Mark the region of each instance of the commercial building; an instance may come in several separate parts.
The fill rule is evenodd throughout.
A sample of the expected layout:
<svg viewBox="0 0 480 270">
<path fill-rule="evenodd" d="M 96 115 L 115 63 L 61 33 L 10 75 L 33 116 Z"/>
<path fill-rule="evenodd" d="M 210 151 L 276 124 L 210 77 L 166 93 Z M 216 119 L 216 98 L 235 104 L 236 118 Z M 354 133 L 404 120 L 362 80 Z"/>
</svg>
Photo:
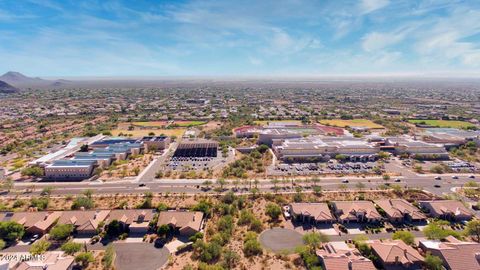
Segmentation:
<svg viewBox="0 0 480 270">
<path fill-rule="evenodd" d="M 406 244 L 401 240 L 388 240 L 382 241 L 376 240 L 369 243 L 373 253 L 377 256 L 382 265 L 385 270 L 398 270 L 403 269 L 407 270 L 422 269 L 424 260 L 424 258 L 417 250 Z"/>
<path fill-rule="evenodd" d="M 90 160 L 58 160 L 53 162 L 53 164 L 47 165 L 45 168 L 45 178 L 50 180 L 67 181 L 75 181 L 85 179 L 91 177 L 94 169 L 95 165 L 97 165 L 96 161 Z"/>
<path fill-rule="evenodd" d="M 177 232 L 181 235 L 192 235 L 202 230 L 204 214 L 202 212 L 186 211 L 160 211 L 158 218 L 157 226 L 166 225 L 170 226 L 173 230 Z"/>
<path fill-rule="evenodd" d="M 339 222 L 343 223 L 356 222 L 367 222 L 371 223 L 374 222 L 378 222 L 382 220 L 382 216 L 379 214 L 374 205 L 371 201 L 333 201 L 332 204 L 334 214 Z"/>
<path fill-rule="evenodd" d="M 457 270 L 476 269 L 480 269 L 480 243 L 460 241 L 452 236 L 448 236 L 444 241 L 438 241 L 424 240 L 419 242 L 419 247 L 423 249 L 426 252 L 430 252 L 432 255 L 437 256 L 442 259 L 443 265 L 447 270 Z"/>
<path fill-rule="evenodd" d="M 170 141 L 170 137 L 164 136 L 146 136 L 141 139 L 141 140 L 145 146 L 148 151 L 152 150 L 156 151 L 160 151 L 165 149 L 169 147 Z"/>
<path fill-rule="evenodd" d="M 349 161 L 373 161 L 377 159 L 380 148 L 377 144 L 361 139 L 346 137 L 341 137 L 337 138 L 329 137 L 311 136 L 311 137 L 283 140 L 280 144 L 272 146 L 277 158 L 285 162 L 305 162 L 328 161 L 329 159 L 339 155 L 345 156 Z"/>
<path fill-rule="evenodd" d="M 218 153 L 218 142 L 210 140 L 200 139 L 194 140 L 184 140 L 180 142 L 176 150 L 173 155 L 175 157 L 217 157 Z"/>
<path fill-rule="evenodd" d="M 71 153 L 70 157 L 67 159 L 54 160 L 52 164 L 44 164 L 45 178 L 49 180 L 62 181 L 76 181 L 91 178 L 96 167 L 105 168 L 111 165 L 112 162 L 116 160 L 124 160 L 130 155 L 136 155 L 140 154 L 145 150 L 145 146 L 143 142 L 136 140 L 116 138 L 111 139 L 98 140 L 89 145 L 89 148 L 93 149 L 92 151 Z"/>
<path fill-rule="evenodd" d="M 290 203 L 290 211 L 292 218 L 298 221 L 305 223 L 312 223 L 316 224 L 321 223 L 332 223 L 335 219 L 332 214 L 326 203 Z"/>
<path fill-rule="evenodd" d="M 420 206 L 428 211 L 430 216 L 435 218 L 439 218 L 447 220 L 454 220 L 456 221 L 469 220 L 473 217 L 473 213 L 462 204 L 464 203 L 454 200 L 439 200 L 435 201 L 420 201 Z"/>
<path fill-rule="evenodd" d="M 97 135 L 93 137 L 86 137 L 72 138 L 68 144 L 64 147 L 56 152 L 50 153 L 39 158 L 29 163 L 29 165 L 37 165 L 43 167 L 54 162 L 54 161 L 59 160 L 72 155 L 80 150 L 82 146 L 91 144 L 101 140 L 106 136 L 103 135 Z"/>
<path fill-rule="evenodd" d="M 445 148 L 442 144 L 438 144 L 428 143 L 423 141 L 419 141 L 412 138 L 396 137 L 391 137 L 386 139 L 385 146 L 393 146 L 395 154 L 400 155 L 405 154 L 413 158 L 420 159 L 449 159 L 449 155 Z"/>
<path fill-rule="evenodd" d="M 301 138 L 305 136 L 320 135 L 328 135 L 330 134 L 340 136 L 344 134 L 344 130 L 340 128 L 330 127 L 317 124 L 311 125 L 305 125 L 294 122 L 273 122 L 263 126 L 245 126 L 234 129 L 235 136 L 238 138 L 252 138 L 258 136 L 258 144 L 265 144 L 270 146 L 279 141 L 287 139 Z"/>
<path fill-rule="evenodd" d="M 480 144 L 480 131 L 476 131 L 464 130 L 452 128 L 427 128 L 418 133 L 417 135 L 422 137 L 422 139 L 426 142 L 444 145 L 447 149 L 454 147 L 458 147 L 470 141 Z"/>
<path fill-rule="evenodd" d="M 408 221 L 410 222 L 423 221 L 427 218 L 425 214 L 417 208 L 405 200 L 403 199 L 388 199 L 384 200 L 378 200 L 374 203 L 384 210 L 390 222 L 401 222 Z"/>
</svg>

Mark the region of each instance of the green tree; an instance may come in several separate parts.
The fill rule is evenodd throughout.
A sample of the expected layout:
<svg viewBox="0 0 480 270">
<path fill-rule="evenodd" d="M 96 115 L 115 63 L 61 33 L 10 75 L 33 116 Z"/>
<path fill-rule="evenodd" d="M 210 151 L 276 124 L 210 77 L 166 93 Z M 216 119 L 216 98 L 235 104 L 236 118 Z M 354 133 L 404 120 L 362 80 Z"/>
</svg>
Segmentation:
<svg viewBox="0 0 480 270">
<path fill-rule="evenodd" d="M 302 238 L 303 241 L 312 251 L 313 252 L 318 248 L 320 247 L 320 244 L 324 243 L 329 241 L 329 240 L 328 236 L 321 233 L 313 232 L 309 232 L 311 233 L 306 233 Z"/>
<path fill-rule="evenodd" d="M 434 240 L 440 240 L 445 238 L 450 235 L 458 238 L 459 234 L 453 230 L 449 229 L 449 223 L 446 221 L 434 221 L 429 224 L 424 228 L 423 232 L 425 236 L 429 239 Z"/>
<path fill-rule="evenodd" d="M 239 255 L 236 252 L 229 249 L 227 249 L 223 251 L 223 263 L 226 269 L 233 269 L 239 263 L 240 259 Z"/>
<path fill-rule="evenodd" d="M 426 269 L 431 270 L 441 270 L 443 269 L 442 264 L 442 259 L 437 256 L 431 255 L 428 251 L 426 256 L 425 257 L 425 261 L 424 259 Z"/>
<path fill-rule="evenodd" d="M 29 251 L 32 255 L 39 255 L 45 253 L 48 249 L 50 247 L 51 243 L 45 240 L 41 239 L 33 243 L 30 248 Z"/>
<path fill-rule="evenodd" d="M 466 225 L 465 230 L 465 234 L 472 237 L 474 241 L 480 242 L 480 220 L 470 220 Z"/>
<path fill-rule="evenodd" d="M 122 230 L 120 222 L 117 220 L 113 220 L 107 225 L 106 229 L 106 233 L 109 237 L 114 238 L 119 236 L 122 232 Z"/>
<path fill-rule="evenodd" d="M 73 255 L 78 252 L 82 249 L 82 245 L 81 243 L 77 243 L 72 241 L 70 241 L 63 244 L 60 249 L 65 252 L 65 253 L 69 255 Z"/>
<path fill-rule="evenodd" d="M 414 240 L 415 236 L 411 232 L 407 231 L 397 231 L 393 234 L 392 239 L 396 240 L 397 239 L 403 240 L 402 241 L 409 245 L 413 245 L 414 244 Z"/>
<path fill-rule="evenodd" d="M 24 233 L 25 233 L 24 226 L 13 221 L 3 221 L 5 222 L 0 222 L 0 239 L 2 239 L 8 242 L 12 242 L 23 237 Z"/>
<path fill-rule="evenodd" d="M 72 210 L 77 210 L 82 208 L 83 207 L 85 209 L 90 209 L 94 208 L 95 205 L 93 200 L 91 197 L 87 196 L 82 196 L 75 198 L 75 199 L 71 207 Z"/>
<path fill-rule="evenodd" d="M 69 224 L 56 224 L 50 231 L 50 237 L 55 240 L 64 240 L 68 238 L 73 232 L 73 225 Z"/>
<path fill-rule="evenodd" d="M 161 237 L 165 237 L 170 231 L 170 226 L 166 224 L 163 224 L 158 227 L 157 234 Z"/>
<path fill-rule="evenodd" d="M 36 208 L 41 211 L 47 209 L 50 201 L 48 197 L 41 197 L 39 198 L 31 198 L 30 205 L 32 207 Z"/>
<path fill-rule="evenodd" d="M 38 166 L 32 166 L 30 167 L 24 168 L 21 172 L 22 176 L 28 176 L 39 177 L 43 176 L 43 169 Z"/>
<path fill-rule="evenodd" d="M 254 232 L 247 232 L 245 236 L 244 241 L 243 251 L 245 256 L 248 257 L 262 254 L 263 252 L 261 245 L 258 240 L 258 235 Z"/>
<path fill-rule="evenodd" d="M 75 262 L 79 264 L 82 268 L 87 268 L 89 264 L 95 262 L 94 257 L 92 252 L 84 252 L 77 254 L 75 257 Z"/>
<path fill-rule="evenodd" d="M 269 216 L 273 221 L 278 220 L 278 219 L 282 212 L 282 210 L 277 204 L 273 203 L 268 203 L 266 207 L 265 214 Z"/>
<path fill-rule="evenodd" d="M 4 240 L 0 239 L 0 250 L 4 249 L 6 246 L 6 242 Z"/>
</svg>

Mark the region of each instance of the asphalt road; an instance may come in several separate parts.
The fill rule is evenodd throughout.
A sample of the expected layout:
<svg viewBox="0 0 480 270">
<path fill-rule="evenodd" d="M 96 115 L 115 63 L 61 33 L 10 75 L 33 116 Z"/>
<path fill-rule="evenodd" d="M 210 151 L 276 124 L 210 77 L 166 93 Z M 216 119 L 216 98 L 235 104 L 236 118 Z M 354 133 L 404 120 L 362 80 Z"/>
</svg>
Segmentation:
<svg viewBox="0 0 480 270">
<path fill-rule="evenodd" d="M 53 187 L 52 195 L 81 194 L 84 190 L 89 189 L 93 190 L 95 194 L 133 194 L 144 193 L 148 191 L 156 193 L 185 193 L 190 194 L 207 193 L 201 189 L 204 179 L 148 179 L 148 180 L 140 182 L 126 180 L 113 182 L 105 182 L 96 181 L 92 182 L 52 183 L 17 183 L 11 192 L 3 195 L 39 195 L 44 187 L 48 186 Z M 318 185 L 322 186 L 322 190 L 339 190 L 341 184 L 346 186 L 349 190 L 356 189 L 359 182 L 365 185 L 364 189 L 373 189 L 384 183 L 397 184 L 403 187 L 409 187 L 420 188 L 438 195 L 450 193 L 453 187 L 459 187 L 469 181 L 474 181 L 479 182 L 480 176 L 477 175 L 475 179 L 469 179 L 467 175 L 459 175 L 459 179 L 453 179 L 447 175 L 441 175 L 442 180 L 434 180 L 435 175 L 421 176 L 416 175 L 415 177 L 399 177 L 400 182 L 396 182 L 392 179 L 386 181 L 378 177 L 363 178 L 359 177 L 331 178 L 320 178 Z M 273 185 L 270 180 L 265 179 L 260 180 L 257 187 L 261 191 L 273 191 Z M 279 192 L 290 192 L 294 191 L 290 182 L 288 183 L 280 183 L 276 186 L 280 188 Z M 237 193 L 249 192 L 244 184 L 239 184 Z M 296 182 L 295 186 L 302 186 L 306 189 L 313 183 Z M 234 188 L 233 184 L 228 184 L 224 189 Z M 342 183 L 342 179 L 348 179 L 349 183 Z M 215 179 L 211 179 L 213 183 L 212 187 L 215 187 Z M 211 188 L 210 193 L 216 193 Z M 435 183 L 441 187 L 434 187 Z M 255 186 L 252 180 L 252 186 Z"/>
</svg>

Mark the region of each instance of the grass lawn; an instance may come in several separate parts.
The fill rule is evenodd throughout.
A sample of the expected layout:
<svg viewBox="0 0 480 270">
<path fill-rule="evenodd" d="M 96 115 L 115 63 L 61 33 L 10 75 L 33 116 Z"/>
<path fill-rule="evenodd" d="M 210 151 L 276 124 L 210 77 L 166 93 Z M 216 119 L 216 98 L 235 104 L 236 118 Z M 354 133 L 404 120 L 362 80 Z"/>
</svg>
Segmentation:
<svg viewBox="0 0 480 270">
<path fill-rule="evenodd" d="M 384 127 L 378 124 L 377 124 L 370 120 L 364 119 L 355 119 L 349 120 L 337 119 L 334 119 L 330 120 L 319 120 L 320 124 L 342 127 L 342 128 L 347 126 L 351 127 L 355 126 L 356 127 L 364 127 L 372 129 L 383 129 Z"/>
<path fill-rule="evenodd" d="M 132 122 L 132 124 L 136 126 L 149 127 L 162 127 L 167 125 L 167 121 L 150 121 L 146 122 Z"/>
<path fill-rule="evenodd" d="M 184 133 L 186 129 L 182 128 L 177 128 L 179 129 L 147 129 L 129 130 L 119 129 L 111 130 L 111 132 L 113 136 L 117 136 L 121 133 L 126 134 L 131 134 L 133 138 L 134 137 L 140 137 L 147 136 L 151 132 L 155 133 L 155 135 L 158 135 L 163 134 L 167 136 L 172 136 L 181 137 Z"/>
<path fill-rule="evenodd" d="M 262 125 L 268 125 L 270 123 L 290 123 L 301 124 L 301 121 L 297 120 L 257 120 L 259 121 L 254 121 L 255 124 Z"/>
<path fill-rule="evenodd" d="M 204 121 L 174 121 L 173 125 L 181 127 L 190 127 L 203 125 L 208 123 Z"/>
<path fill-rule="evenodd" d="M 407 121 L 414 124 L 424 123 L 427 125 L 436 127 L 445 128 L 462 128 L 473 127 L 474 125 L 468 122 L 463 121 L 449 120 L 427 120 L 416 119 L 412 119 Z"/>
</svg>

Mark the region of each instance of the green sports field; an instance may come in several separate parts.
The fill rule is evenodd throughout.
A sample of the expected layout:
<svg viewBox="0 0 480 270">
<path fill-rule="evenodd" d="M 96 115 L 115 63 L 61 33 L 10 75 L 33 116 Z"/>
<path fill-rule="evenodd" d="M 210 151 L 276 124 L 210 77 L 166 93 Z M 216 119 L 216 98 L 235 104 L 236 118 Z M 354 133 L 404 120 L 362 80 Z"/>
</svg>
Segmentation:
<svg viewBox="0 0 480 270">
<path fill-rule="evenodd" d="M 428 120 L 416 119 L 412 119 L 407 121 L 410 123 L 417 124 L 423 124 L 435 127 L 446 128 L 464 128 L 473 127 L 474 125 L 468 122 L 463 121 L 451 120 L 432 120 L 434 119 Z"/>
</svg>

